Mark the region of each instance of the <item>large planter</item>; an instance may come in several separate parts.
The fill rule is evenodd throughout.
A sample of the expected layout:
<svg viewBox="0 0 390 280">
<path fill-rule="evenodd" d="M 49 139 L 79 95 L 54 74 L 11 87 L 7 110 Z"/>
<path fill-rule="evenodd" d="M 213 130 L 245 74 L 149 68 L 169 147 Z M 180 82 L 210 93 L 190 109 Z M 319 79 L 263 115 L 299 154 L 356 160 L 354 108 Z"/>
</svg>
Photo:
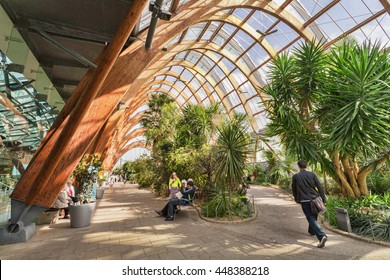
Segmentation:
<svg viewBox="0 0 390 280">
<path fill-rule="evenodd" d="M 95 207 L 95 202 L 93 203 L 77 205 L 69 205 L 69 210 L 71 227 L 73 228 L 77 228 L 89 226 L 91 222 L 94 213 Z"/>
<path fill-rule="evenodd" d="M 97 188 L 96 193 L 96 199 L 101 199 L 103 198 L 104 190 L 103 188 Z"/>
</svg>

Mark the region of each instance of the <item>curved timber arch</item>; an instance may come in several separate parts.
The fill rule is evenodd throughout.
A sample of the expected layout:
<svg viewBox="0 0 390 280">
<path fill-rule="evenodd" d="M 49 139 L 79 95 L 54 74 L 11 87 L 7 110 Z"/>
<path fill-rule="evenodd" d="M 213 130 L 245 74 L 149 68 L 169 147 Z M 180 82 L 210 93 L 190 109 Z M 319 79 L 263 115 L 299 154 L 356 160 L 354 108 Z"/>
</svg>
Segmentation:
<svg viewBox="0 0 390 280">
<path fill-rule="evenodd" d="M 127 146 L 114 155 L 113 160 L 113 162 L 110 168 L 111 169 L 119 160 L 122 156 L 123 156 L 129 151 L 136 148 L 143 148 L 149 151 L 151 151 L 146 142 L 142 140 L 138 140 L 140 141 L 136 141 Z"/>
</svg>

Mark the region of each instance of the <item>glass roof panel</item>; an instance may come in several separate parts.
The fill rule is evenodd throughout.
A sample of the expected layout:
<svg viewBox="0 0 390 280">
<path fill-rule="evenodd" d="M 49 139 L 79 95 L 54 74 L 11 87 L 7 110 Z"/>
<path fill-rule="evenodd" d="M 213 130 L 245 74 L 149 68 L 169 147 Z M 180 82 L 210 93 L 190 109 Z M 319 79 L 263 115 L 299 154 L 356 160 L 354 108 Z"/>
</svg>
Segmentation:
<svg viewBox="0 0 390 280">
<path fill-rule="evenodd" d="M 264 32 L 272 26 L 277 20 L 276 18 L 271 15 L 257 10 L 247 21 L 247 25 L 248 24 L 253 28 L 262 32 Z"/>
<path fill-rule="evenodd" d="M 207 107 L 211 105 L 211 103 L 209 99 L 207 98 L 205 99 L 204 99 L 202 103 L 203 105 L 203 106 Z"/>
<path fill-rule="evenodd" d="M 239 88 L 239 94 L 241 94 L 243 95 L 245 100 L 246 100 L 250 98 L 255 95 L 257 95 L 257 93 L 255 89 L 249 81 L 248 81 Z"/>
<path fill-rule="evenodd" d="M 205 85 L 210 93 L 214 91 L 214 89 L 210 84 L 209 82 L 206 82 Z"/>
<path fill-rule="evenodd" d="M 199 52 L 191 51 L 187 54 L 186 60 L 191 62 L 191 63 L 195 64 L 199 61 L 201 54 Z"/>
<path fill-rule="evenodd" d="M 260 106 L 257 104 L 261 103 L 261 101 L 260 97 L 255 97 L 249 101 L 248 104 L 251 110 L 252 114 L 254 114 L 260 111 Z"/>
<path fill-rule="evenodd" d="M 184 104 L 185 103 L 185 99 L 180 95 L 176 97 L 176 101 L 177 100 L 179 104 Z"/>
<path fill-rule="evenodd" d="M 241 104 L 241 101 L 238 96 L 236 92 L 234 91 L 230 93 L 227 97 L 227 98 L 232 105 L 232 107 L 234 107 L 238 105 L 239 104 Z"/>
<path fill-rule="evenodd" d="M 195 97 L 193 95 L 189 100 L 192 105 L 194 105 L 198 104 L 198 103 Z"/>
<path fill-rule="evenodd" d="M 369 23 L 362 28 L 359 29 L 352 34 L 358 41 L 358 42 L 362 43 L 366 40 L 370 39 L 372 43 L 377 40 L 381 42 L 383 46 L 390 47 L 390 15 L 386 13 L 375 20 Z"/>
<path fill-rule="evenodd" d="M 245 108 L 241 105 L 236 107 L 233 109 L 233 113 L 234 112 L 242 114 L 246 114 Z"/>
<path fill-rule="evenodd" d="M 202 88 L 204 87 L 200 87 L 197 91 L 196 93 L 199 97 L 200 100 L 203 100 L 207 98 L 207 95 L 204 89 Z"/>
<path fill-rule="evenodd" d="M 236 47 L 230 42 L 229 42 L 225 45 L 224 49 L 230 53 L 233 59 L 235 59 L 239 57 L 241 53 L 242 52 L 237 51 Z"/>
<path fill-rule="evenodd" d="M 227 69 L 229 73 L 236 68 L 236 65 L 229 61 L 228 59 L 224 58 L 223 58 L 220 63 L 220 64 L 224 64 L 222 65 L 226 66 Z"/>
<path fill-rule="evenodd" d="M 162 83 L 161 88 L 166 90 L 169 91 L 170 91 L 171 87 L 167 85 L 163 84 Z"/>
<path fill-rule="evenodd" d="M 236 35 L 232 38 L 245 50 L 249 48 L 249 46 L 250 46 L 255 42 L 253 38 L 248 35 L 248 34 L 241 30 L 239 30 Z"/>
<path fill-rule="evenodd" d="M 227 38 L 221 35 L 222 34 L 218 34 L 213 38 L 212 42 L 221 47 L 222 46 L 223 46 L 227 39 L 225 39 Z"/>
<path fill-rule="evenodd" d="M 312 16 L 318 13 L 322 8 L 326 6 L 333 1 L 331 0 L 295 0 L 295 1 L 300 3 L 305 9 L 310 16 Z"/>
<path fill-rule="evenodd" d="M 184 37 L 183 41 L 190 40 L 194 40 L 198 39 L 198 38 L 203 30 L 207 23 L 208 22 L 202 22 L 190 27 L 186 33 L 185 37 Z"/>
<path fill-rule="evenodd" d="M 185 68 L 182 74 L 182 78 L 183 77 L 187 80 L 191 80 L 193 76 L 193 74 L 189 71 L 186 69 Z"/>
<path fill-rule="evenodd" d="M 232 84 L 231 83 L 228 78 L 224 78 L 218 86 L 222 86 L 224 90 L 223 92 L 228 93 L 234 90 L 234 88 Z"/>
<path fill-rule="evenodd" d="M 187 52 L 181 52 L 175 55 L 175 59 L 182 60 L 183 60 Z"/>
<path fill-rule="evenodd" d="M 179 94 L 179 93 L 176 89 L 172 87 L 170 91 L 174 96 L 180 95 Z"/>
<path fill-rule="evenodd" d="M 53 112 L 55 107 L 50 106 L 47 102 L 47 96 L 38 92 L 31 84 L 24 85 L 31 82 L 22 74 L 17 72 L 7 70 L 10 63 L 12 63 L 6 55 L 0 52 L 1 61 L 0 62 L 0 97 L 1 101 L 0 106 L 0 134 L 2 138 L 2 147 L 6 149 L 11 149 L 12 151 L 16 149 L 23 150 L 35 151 L 52 124 L 56 116 Z"/>
<path fill-rule="evenodd" d="M 247 77 L 238 69 L 234 70 L 231 76 L 236 80 L 239 85 L 243 84 L 244 83 L 247 81 Z"/>
<path fill-rule="evenodd" d="M 221 24 L 221 22 L 217 22 L 213 21 L 213 23 L 212 21 L 202 37 L 201 40 L 209 41 L 211 37 L 215 32 L 217 29 Z"/>
<path fill-rule="evenodd" d="M 166 79 L 165 80 L 172 82 L 174 82 L 178 79 L 176 77 L 170 76 L 166 76 Z"/>
<path fill-rule="evenodd" d="M 217 102 L 221 102 L 220 98 L 219 97 L 216 92 L 213 92 L 212 95 L 216 103 Z"/>
<path fill-rule="evenodd" d="M 201 85 L 197 78 L 196 77 L 191 81 L 192 87 L 193 85 L 194 90 L 198 90 L 201 86 Z"/>
<path fill-rule="evenodd" d="M 379 0 L 363 0 L 364 5 L 373 13 L 375 13 L 380 11 L 384 9 L 383 5 L 381 4 Z"/>
<path fill-rule="evenodd" d="M 265 51 L 263 47 L 258 44 L 255 44 L 253 47 L 248 50 L 247 54 L 256 67 L 263 63 L 265 60 L 269 58 L 269 54 Z"/>
<path fill-rule="evenodd" d="M 235 16 L 242 20 L 243 20 L 248 17 L 249 13 L 253 10 L 252 9 L 244 8 L 237 8 L 239 9 L 234 9 L 233 14 Z"/>
<path fill-rule="evenodd" d="M 254 64 L 250 57 L 246 54 L 242 56 L 238 61 L 248 68 L 251 72 L 252 71 L 258 66 Z"/>
</svg>

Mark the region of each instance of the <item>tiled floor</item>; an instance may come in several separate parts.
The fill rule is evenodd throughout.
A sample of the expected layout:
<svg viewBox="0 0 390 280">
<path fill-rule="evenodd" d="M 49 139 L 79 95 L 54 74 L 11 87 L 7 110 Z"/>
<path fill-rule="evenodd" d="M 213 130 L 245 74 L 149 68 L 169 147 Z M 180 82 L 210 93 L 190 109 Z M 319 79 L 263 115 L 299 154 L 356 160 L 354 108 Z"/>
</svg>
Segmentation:
<svg viewBox="0 0 390 280">
<path fill-rule="evenodd" d="M 103 199 L 98 201 L 96 211 L 91 225 L 84 228 L 70 228 L 69 220 L 60 220 L 55 224 L 38 226 L 36 235 L 27 242 L 0 246 L 0 259 L 150 259 L 299 259 L 381 259 L 390 260 L 390 248 L 351 239 L 328 231 L 329 240 L 324 249 L 316 248 L 317 240 L 307 234 L 307 223 L 300 208 L 290 197 L 278 189 L 267 187 L 252 187 L 249 192 L 254 195 L 258 214 L 255 220 L 241 224 L 227 224 L 211 223 L 198 218 L 196 211 L 186 210 L 178 214 L 175 220 L 167 222 L 155 214 L 154 209 L 162 208 L 167 200 L 155 198 L 149 190 L 139 189 L 134 185 L 125 185 L 117 182 L 113 191 L 106 190 Z"/>
</svg>

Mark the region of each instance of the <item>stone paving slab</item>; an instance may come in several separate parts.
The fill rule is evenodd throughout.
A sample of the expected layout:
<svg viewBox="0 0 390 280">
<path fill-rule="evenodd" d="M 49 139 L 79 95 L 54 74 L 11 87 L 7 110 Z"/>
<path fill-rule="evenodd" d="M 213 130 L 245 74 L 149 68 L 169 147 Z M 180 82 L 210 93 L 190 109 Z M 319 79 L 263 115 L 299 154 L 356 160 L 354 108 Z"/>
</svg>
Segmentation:
<svg viewBox="0 0 390 280">
<path fill-rule="evenodd" d="M 246 223 L 230 224 L 211 223 L 198 218 L 196 211 L 185 211 L 177 215 L 175 221 L 166 222 L 155 214 L 154 209 L 160 209 L 167 203 L 165 199 L 155 198 L 149 190 L 140 189 L 133 185 L 117 183 L 112 191 L 106 190 L 103 199 L 98 201 L 94 217 L 90 226 L 78 229 L 70 228 L 70 220 L 60 219 L 56 224 L 37 226 L 37 234 L 27 242 L 0 246 L 0 259 L 102 259 L 106 260 L 137 259 L 171 260 L 176 259 L 260 259 L 294 260 L 317 259 L 375 259 L 390 260 L 390 248 L 355 240 L 333 232 L 327 232 L 329 239 L 324 249 L 316 248 L 317 240 L 307 234 L 307 223 L 299 205 L 294 202 L 289 195 L 278 189 L 269 187 L 253 186 L 249 191 L 255 198 L 255 203 L 258 214 L 254 220 Z"/>
</svg>

